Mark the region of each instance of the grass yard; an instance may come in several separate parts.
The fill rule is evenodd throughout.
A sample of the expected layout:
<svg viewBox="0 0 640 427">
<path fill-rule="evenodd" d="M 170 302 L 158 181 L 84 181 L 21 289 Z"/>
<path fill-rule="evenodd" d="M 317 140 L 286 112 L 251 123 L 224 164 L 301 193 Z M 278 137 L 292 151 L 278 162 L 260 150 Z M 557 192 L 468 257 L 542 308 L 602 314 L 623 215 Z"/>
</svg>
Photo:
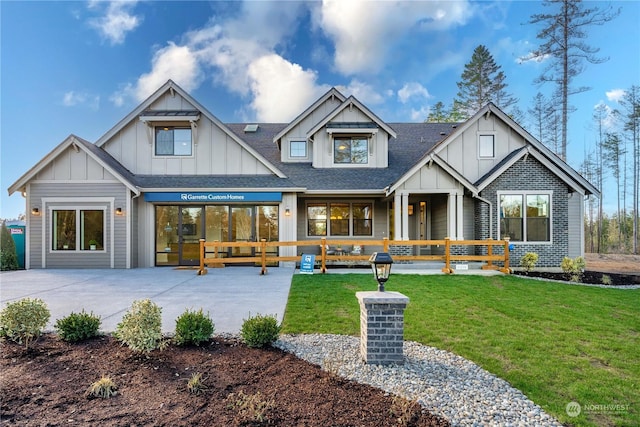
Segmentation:
<svg viewBox="0 0 640 427">
<path fill-rule="evenodd" d="M 387 291 L 398 291 L 409 297 L 410 302 L 405 312 L 405 339 L 453 352 L 472 361 L 509 382 L 561 422 L 581 426 L 623 425 L 640 425 L 640 290 L 620 290 L 568 285 L 509 276 L 431 275 L 392 275 L 385 287 Z M 370 274 L 328 274 L 324 275 L 294 275 L 283 324 L 283 333 L 325 333 L 359 335 L 359 308 L 355 292 L 376 290 L 377 284 Z M 578 402 L 583 409 L 579 417 L 568 417 L 565 406 L 572 401 Z"/>
</svg>

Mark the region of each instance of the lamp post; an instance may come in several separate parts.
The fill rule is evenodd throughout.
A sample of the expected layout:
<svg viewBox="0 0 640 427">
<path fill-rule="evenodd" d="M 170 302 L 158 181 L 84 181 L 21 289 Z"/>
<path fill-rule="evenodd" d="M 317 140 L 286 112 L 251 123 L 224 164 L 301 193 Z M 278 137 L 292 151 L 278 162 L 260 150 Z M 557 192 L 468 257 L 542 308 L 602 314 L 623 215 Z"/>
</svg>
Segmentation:
<svg viewBox="0 0 640 427">
<path fill-rule="evenodd" d="M 393 261 L 392 257 L 386 252 L 374 252 L 369 259 L 375 278 L 378 283 L 378 292 L 385 292 L 384 285 L 390 276 L 391 265 Z"/>
</svg>

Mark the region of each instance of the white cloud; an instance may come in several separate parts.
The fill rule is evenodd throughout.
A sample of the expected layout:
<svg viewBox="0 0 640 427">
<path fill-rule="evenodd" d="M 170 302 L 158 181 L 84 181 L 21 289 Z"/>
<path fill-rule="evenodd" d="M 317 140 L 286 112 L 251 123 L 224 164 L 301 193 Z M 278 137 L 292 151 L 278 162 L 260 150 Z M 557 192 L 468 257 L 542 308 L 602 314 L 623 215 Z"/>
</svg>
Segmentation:
<svg viewBox="0 0 640 427">
<path fill-rule="evenodd" d="M 334 60 L 336 68 L 344 74 L 367 73 L 376 73 L 384 64 L 384 58 L 395 43 L 404 35 L 416 28 L 423 30 L 442 30 L 465 23 L 474 9 L 465 1 L 452 2 L 448 1 L 412 2 L 404 1 L 372 2 L 364 0 L 345 1 L 339 0 L 325 0 L 317 10 L 316 23 L 335 43 L 335 55 Z"/>
<path fill-rule="evenodd" d="M 602 124 L 605 129 L 611 129 L 616 126 L 617 118 L 614 109 L 604 103 L 604 101 L 600 101 L 595 104 L 593 108 L 594 112 L 600 108 L 603 108 L 604 112 L 604 116 L 602 122 Z"/>
<path fill-rule="evenodd" d="M 423 122 L 428 117 L 430 110 L 431 109 L 427 106 L 423 106 L 425 107 L 421 107 L 419 110 L 411 109 L 411 111 L 410 116 L 412 121 L 417 122 Z"/>
<path fill-rule="evenodd" d="M 428 99 L 430 96 L 426 88 L 425 88 L 420 84 L 416 82 L 411 82 L 405 84 L 398 92 L 398 97 L 400 102 L 404 104 L 408 102 L 410 98 L 421 98 Z"/>
<path fill-rule="evenodd" d="M 201 71 L 197 61 L 196 55 L 192 52 L 188 46 L 178 46 L 171 42 L 166 47 L 156 52 L 152 61 L 152 71 L 142 75 L 138 80 L 135 91 L 135 95 L 138 100 L 143 100 L 149 96 L 169 79 L 173 80 L 184 89 L 187 91 L 191 91 L 197 87 L 200 82 L 201 76 Z"/>
<path fill-rule="evenodd" d="M 375 90 L 372 86 L 356 79 L 352 79 L 347 86 L 341 85 L 336 87 L 339 91 L 348 96 L 352 95 L 365 105 L 374 105 L 383 103 L 385 99 L 384 96 L 377 92 Z"/>
<path fill-rule="evenodd" d="M 62 104 L 67 107 L 71 107 L 79 105 L 85 105 L 95 110 L 99 109 L 99 105 L 100 97 L 97 95 L 92 95 L 86 92 L 68 91 L 63 95 Z"/>
<path fill-rule="evenodd" d="M 101 36 L 110 41 L 112 45 L 120 44 L 124 42 L 127 33 L 134 30 L 142 21 L 142 17 L 130 13 L 131 9 L 136 5 L 137 1 L 125 1 L 120 0 L 111 2 L 93 1 L 89 2 L 89 8 L 97 8 L 106 3 L 107 5 L 105 15 L 101 17 L 89 20 L 89 25 L 97 29 Z"/>
<path fill-rule="evenodd" d="M 257 59 L 250 64 L 248 72 L 253 100 L 251 107 L 257 112 L 257 121 L 276 122 L 289 122 L 308 106 L 310 102 L 328 90 L 328 87 L 320 87 L 316 85 L 317 74 L 309 70 L 304 70 L 297 64 L 292 63 L 275 54 L 269 54 Z"/>
<path fill-rule="evenodd" d="M 618 103 L 624 97 L 625 93 L 626 93 L 624 89 L 614 89 L 605 93 L 607 98 L 609 101 Z"/>
</svg>

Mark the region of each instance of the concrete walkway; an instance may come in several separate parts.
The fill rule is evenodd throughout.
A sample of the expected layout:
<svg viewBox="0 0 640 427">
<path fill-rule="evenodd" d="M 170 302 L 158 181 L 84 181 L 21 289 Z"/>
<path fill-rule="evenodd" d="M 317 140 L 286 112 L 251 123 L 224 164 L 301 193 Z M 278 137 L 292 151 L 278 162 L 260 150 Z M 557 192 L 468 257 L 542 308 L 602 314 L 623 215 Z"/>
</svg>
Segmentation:
<svg viewBox="0 0 640 427">
<path fill-rule="evenodd" d="M 86 311 L 101 316 L 101 330 L 112 333 L 134 300 L 149 298 L 162 308 L 162 327 L 164 333 L 172 333 L 175 329 L 175 319 L 187 309 L 197 310 L 201 308 L 211 316 L 215 326 L 215 333 L 239 333 L 244 319 L 256 314 L 275 315 L 280 323 L 283 319 L 293 274 L 298 274 L 299 270 L 283 267 L 269 268 L 267 275 L 261 276 L 259 267 L 235 267 L 210 268 L 207 275 L 198 276 L 195 270 L 164 267 L 123 270 L 92 270 L 80 269 L 12 271 L 0 273 L 0 308 L 4 308 L 7 303 L 27 297 L 43 299 L 52 314 L 47 330 L 53 330 L 56 320 L 75 312 Z M 391 274 L 441 274 L 442 263 L 423 264 L 394 264 Z M 327 274 L 372 274 L 370 268 L 353 267 L 349 268 L 329 268 Z M 495 271 L 484 271 L 477 268 L 458 271 L 455 274 L 502 274 Z M 318 268 L 313 274 L 321 274 Z M 372 277 L 372 287 L 376 286 Z"/>
<path fill-rule="evenodd" d="M 215 333 L 239 333 L 244 319 L 256 314 L 275 315 L 280 323 L 283 318 L 294 268 L 270 268 L 267 274 L 261 277 L 259 268 L 245 267 L 211 268 L 207 275 L 199 276 L 191 269 L 178 270 L 166 267 L 124 270 L 35 270 L 4 272 L 0 275 L 0 304 L 3 309 L 7 303 L 26 297 L 39 298 L 46 302 L 52 316 L 46 330 L 52 330 L 57 319 L 82 310 L 99 315 L 102 321 L 101 330 L 112 333 L 134 300 L 149 298 L 162 308 L 162 328 L 165 333 L 175 332 L 175 319 L 187 309 L 202 309 L 210 314 L 215 326 Z"/>
</svg>

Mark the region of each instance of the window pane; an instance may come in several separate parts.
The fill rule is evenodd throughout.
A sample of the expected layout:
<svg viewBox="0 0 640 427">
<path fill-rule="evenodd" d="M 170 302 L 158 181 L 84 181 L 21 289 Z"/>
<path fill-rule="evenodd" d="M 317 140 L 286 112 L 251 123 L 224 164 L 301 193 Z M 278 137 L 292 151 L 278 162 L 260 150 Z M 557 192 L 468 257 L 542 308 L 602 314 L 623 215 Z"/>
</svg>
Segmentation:
<svg viewBox="0 0 640 427">
<path fill-rule="evenodd" d="M 308 233 L 309 236 L 327 236 L 327 208 L 325 204 L 309 204 L 307 207 Z"/>
<path fill-rule="evenodd" d="M 495 154 L 494 153 L 494 135 L 479 135 L 479 157 L 484 158 L 493 158 Z"/>
<path fill-rule="evenodd" d="M 306 151 L 306 141 L 291 141 L 290 144 L 290 157 L 305 157 L 307 156 Z"/>
<path fill-rule="evenodd" d="M 173 129 L 167 128 L 156 128 L 156 155 L 173 155 Z"/>
<path fill-rule="evenodd" d="M 76 250 L 76 210 L 55 210 L 53 213 L 53 236 L 52 240 L 53 250 Z"/>
<path fill-rule="evenodd" d="M 501 237 L 508 237 L 513 241 L 522 241 L 523 237 L 522 228 L 523 228 L 522 207 L 522 195 L 500 195 L 500 225 Z"/>
<path fill-rule="evenodd" d="M 351 144 L 351 155 L 352 163 L 357 164 L 364 164 L 368 163 L 368 139 L 352 139 Z"/>
<path fill-rule="evenodd" d="M 174 144 L 174 155 L 179 156 L 190 156 L 192 153 L 192 144 L 191 129 L 183 128 L 173 130 Z"/>
<path fill-rule="evenodd" d="M 340 236 L 349 236 L 349 221 L 350 217 L 349 212 L 349 208 L 350 208 L 348 203 L 332 203 L 330 206 L 330 215 L 331 219 L 330 224 L 330 234 L 333 236 L 337 235 Z"/>
<path fill-rule="evenodd" d="M 351 143 L 350 139 L 346 138 L 335 138 L 334 141 L 334 163 L 351 163 Z"/>
<path fill-rule="evenodd" d="M 96 249 L 100 250 L 104 249 L 104 210 L 84 210 L 80 212 L 81 224 L 81 250 L 90 250 L 90 246 L 95 243 Z"/>
<path fill-rule="evenodd" d="M 527 241 L 550 241 L 549 201 L 549 195 L 526 195 L 527 205 Z"/>
<path fill-rule="evenodd" d="M 371 204 L 353 204 L 353 235 L 362 236 L 372 236 L 372 220 L 371 218 L 372 208 Z"/>
</svg>

